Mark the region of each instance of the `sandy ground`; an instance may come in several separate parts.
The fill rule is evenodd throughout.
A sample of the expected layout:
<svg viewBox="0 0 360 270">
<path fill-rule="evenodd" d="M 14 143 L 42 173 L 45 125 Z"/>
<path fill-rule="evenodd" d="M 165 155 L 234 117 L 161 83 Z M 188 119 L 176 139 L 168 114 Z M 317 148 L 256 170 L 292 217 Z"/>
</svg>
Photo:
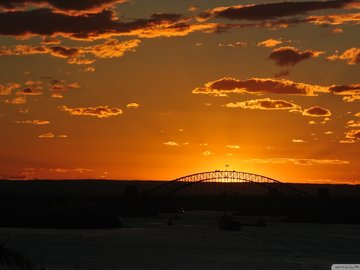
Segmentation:
<svg viewBox="0 0 360 270">
<path fill-rule="evenodd" d="M 309 270 L 316 269 L 331 269 L 332 263 L 360 263 L 360 225 L 287 224 L 278 222 L 272 218 L 267 219 L 268 227 L 243 227 L 242 231 L 221 231 L 217 229 L 217 218 L 222 214 L 218 212 L 189 212 L 181 215 L 180 220 L 174 220 L 174 226 L 165 225 L 168 219 L 173 214 L 163 214 L 158 217 L 150 218 L 128 218 L 122 220 L 128 228 L 101 230 L 69 230 L 0 228 L 0 242 L 9 237 L 8 245 L 24 253 L 40 266 L 44 266 L 48 270 L 107 270 L 138 269 L 155 270 L 182 269 L 211 270 L 244 269 L 248 270 L 257 269 L 305 269 Z M 245 217 L 238 217 L 241 221 L 254 222 L 255 218 Z"/>
</svg>

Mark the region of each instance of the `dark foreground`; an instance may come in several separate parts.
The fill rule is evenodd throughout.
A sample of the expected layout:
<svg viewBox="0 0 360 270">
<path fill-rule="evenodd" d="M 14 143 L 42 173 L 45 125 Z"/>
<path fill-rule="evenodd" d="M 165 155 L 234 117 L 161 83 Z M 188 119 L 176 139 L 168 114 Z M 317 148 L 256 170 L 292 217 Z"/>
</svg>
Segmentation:
<svg viewBox="0 0 360 270">
<path fill-rule="evenodd" d="M 267 227 L 243 226 L 241 231 L 223 231 L 218 229 L 217 220 L 224 213 L 212 211 L 193 211 L 180 214 L 180 219 L 173 219 L 173 225 L 167 225 L 169 218 L 173 218 L 175 214 L 161 214 L 157 217 L 139 218 L 121 218 L 127 227 L 119 229 L 70 229 L 55 229 L 0 228 L 0 239 L 9 238 L 8 246 L 16 249 L 27 255 L 35 264 L 48 270 L 110 270 L 145 269 L 149 270 L 186 269 L 202 270 L 263 269 L 293 269 L 330 270 L 333 263 L 360 263 L 360 225 L 303 224 L 295 223 L 288 224 L 278 222 L 276 218 L 265 216 Z M 251 224 L 255 222 L 256 217 L 236 217 L 243 222 Z"/>
</svg>

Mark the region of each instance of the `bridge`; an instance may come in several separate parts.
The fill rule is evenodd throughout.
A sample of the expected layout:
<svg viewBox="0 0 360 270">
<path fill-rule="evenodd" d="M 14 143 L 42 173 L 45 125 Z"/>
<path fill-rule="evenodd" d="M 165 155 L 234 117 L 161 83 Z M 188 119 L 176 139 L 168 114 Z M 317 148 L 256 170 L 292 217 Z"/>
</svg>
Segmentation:
<svg viewBox="0 0 360 270">
<path fill-rule="evenodd" d="M 258 190 L 267 191 L 267 194 L 271 194 L 281 196 L 303 196 L 310 197 L 310 195 L 290 185 L 268 177 L 256 174 L 245 172 L 222 170 L 197 173 L 181 177 L 171 181 L 162 184 L 152 189 L 145 192 L 144 195 L 151 197 L 167 197 L 182 190 L 191 188 L 195 186 L 201 189 L 213 190 L 219 192 L 230 191 L 234 193 L 245 187 L 248 189 L 252 189 L 253 195 L 258 194 Z M 254 188 L 256 189 L 254 194 Z"/>
</svg>

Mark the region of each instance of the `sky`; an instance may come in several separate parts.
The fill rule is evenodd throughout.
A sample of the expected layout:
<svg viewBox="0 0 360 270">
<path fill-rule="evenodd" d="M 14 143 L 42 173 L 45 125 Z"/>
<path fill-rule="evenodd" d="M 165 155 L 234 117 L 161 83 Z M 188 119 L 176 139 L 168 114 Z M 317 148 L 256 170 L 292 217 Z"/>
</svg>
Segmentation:
<svg viewBox="0 0 360 270">
<path fill-rule="evenodd" d="M 360 64 L 360 2 L 352 0 L 333 1 L 187 0 L 160 1 L 155 0 L 0 0 L 0 179 L 111 179 L 134 180 L 170 180 L 193 173 L 215 170 L 235 170 L 259 174 L 286 182 L 360 184 Z"/>
</svg>

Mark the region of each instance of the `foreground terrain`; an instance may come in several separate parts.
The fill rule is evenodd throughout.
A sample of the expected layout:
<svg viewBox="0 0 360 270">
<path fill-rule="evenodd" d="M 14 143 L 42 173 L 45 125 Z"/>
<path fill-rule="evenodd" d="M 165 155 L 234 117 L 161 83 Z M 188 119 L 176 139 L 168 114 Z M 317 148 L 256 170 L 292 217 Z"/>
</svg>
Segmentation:
<svg viewBox="0 0 360 270">
<path fill-rule="evenodd" d="M 243 226 L 241 231 L 222 231 L 217 228 L 217 222 L 222 212 L 193 211 L 180 214 L 180 219 L 174 219 L 175 214 L 161 214 L 157 217 L 143 218 L 121 218 L 125 228 L 88 230 L 78 229 L 69 230 L 58 229 L 0 228 L 0 241 L 8 239 L 7 245 L 27 255 L 35 264 L 48 270 L 76 270 L 157 269 L 207 269 L 325 269 L 330 269 L 332 263 L 360 263 L 360 225 L 280 223 L 276 218 L 266 218 L 267 227 Z M 256 217 L 235 217 L 241 222 L 252 224 L 256 222 Z M 173 221 L 173 225 L 168 225 L 169 218 Z"/>
</svg>

